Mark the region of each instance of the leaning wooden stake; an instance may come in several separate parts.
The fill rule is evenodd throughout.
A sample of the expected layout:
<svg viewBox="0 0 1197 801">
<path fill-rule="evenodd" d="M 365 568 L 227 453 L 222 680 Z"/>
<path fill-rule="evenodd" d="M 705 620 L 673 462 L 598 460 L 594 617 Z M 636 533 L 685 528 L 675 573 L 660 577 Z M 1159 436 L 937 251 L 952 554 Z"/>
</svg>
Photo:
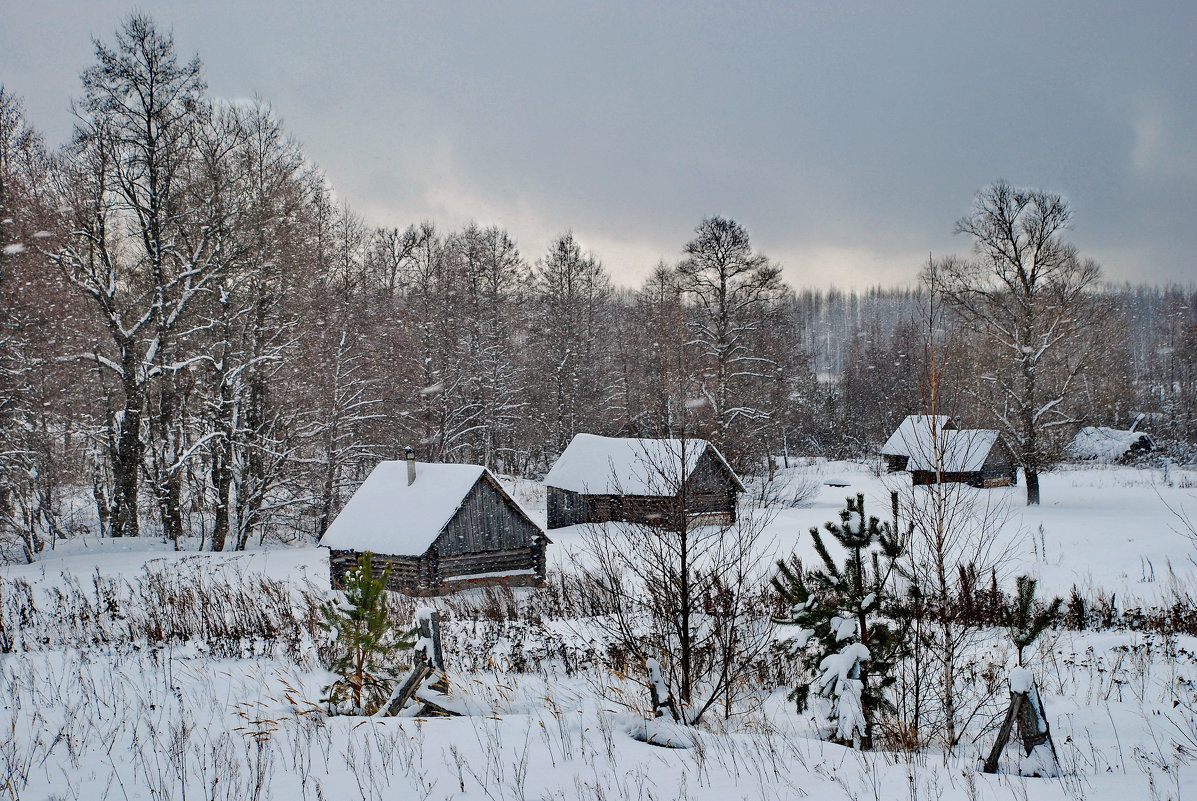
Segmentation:
<svg viewBox="0 0 1197 801">
<path fill-rule="evenodd" d="M 1007 713 L 999 730 L 997 739 L 983 766 L 983 773 L 996 773 L 1001 755 L 1009 741 L 1013 728 L 1017 724 L 1019 738 L 1022 742 L 1024 756 L 1030 756 L 1037 747 L 1046 743 L 1050 748 L 1053 765 L 1048 768 L 1058 772 L 1059 761 L 1050 734 L 1050 728 L 1037 689 L 1027 674 L 1018 681 L 1012 673 L 1011 680 L 1011 698 Z"/>
<path fill-rule="evenodd" d="M 413 667 L 381 710 L 381 715 L 388 716 L 396 714 L 414 700 L 421 703 L 420 716 L 447 716 L 459 714 L 440 702 L 440 697 L 448 694 L 449 684 L 445 673 L 439 622 L 439 611 L 427 609 L 417 611 L 416 626 L 419 638 L 413 654 Z M 432 693 L 419 694 L 426 681 L 433 676 L 437 678 L 427 686 Z"/>
<path fill-rule="evenodd" d="M 996 773 L 1001 754 L 1008 742 L 1012 727 L 1018 715 L 1019 710 L 1025 699 L 1025 695 L 1012 693 L 1010 703 L 1005 717 L 998 733 L 997 739 L 986 760 L 983 767 L 983 772 L 991 774 Z"/>
<path fill-rule="evenodd" d="M 427 662 L 420 660 L 418 658 L 405 678 L 380 710 L 380 716 L 393 716 L 405 707 L 412 699 L 424 680 L 430 676 L 433 671 Z"/>
</svg>

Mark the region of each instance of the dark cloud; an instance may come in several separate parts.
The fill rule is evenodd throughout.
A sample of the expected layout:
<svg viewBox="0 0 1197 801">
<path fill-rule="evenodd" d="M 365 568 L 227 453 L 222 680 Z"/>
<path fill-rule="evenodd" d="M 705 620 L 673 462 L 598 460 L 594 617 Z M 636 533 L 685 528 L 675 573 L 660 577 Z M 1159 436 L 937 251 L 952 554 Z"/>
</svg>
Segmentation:
<svg viewBox="0 0 1197 801">
<path fill-rule="evenodd" d="M 759 246 L 784 263 L 792 283 L 820 285 L 910 281 L 927 253 L 968 249 L 949 233 L 977 188 L 999 177 L 1064 193 L 1076 209 L 1075 242 L 1116 280 L 1197 281 L 1197 81 L 1197 13 L 1189 3 L 1113 4 L 1072 3 L 736 4 L 383 3 L 145 2 L 139 6 L 173 29 L 180 48 L 203 56 L 213 93 L 234 98 L 258 93 L 272 102 L 342 194 L 377 223 L 402 225 L 427 217 L 453 226 L 471 218 L 509 226 L 529 257 L 538 256 L 554 233 L 570 227 L 627 283 L 636 283 L 659 258 L 674 259 L 698 219 L 713 212 L 733 216 L 748 226 Z M 0 74 L 54 141 L 70 132 L 68 98 L 78 93 L 78 72 L 91 61 L 90 36 L 107 38 L 129 6 L 104 0 L 0 4 Z"/>
</svg>

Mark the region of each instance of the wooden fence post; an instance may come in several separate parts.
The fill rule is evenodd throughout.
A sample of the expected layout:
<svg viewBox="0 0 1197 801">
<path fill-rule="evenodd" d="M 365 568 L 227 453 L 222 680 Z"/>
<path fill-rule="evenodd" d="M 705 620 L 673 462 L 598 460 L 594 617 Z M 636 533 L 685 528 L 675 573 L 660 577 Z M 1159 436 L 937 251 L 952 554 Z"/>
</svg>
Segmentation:
<svg viewBox="0 0 1197 801">
<path fill-rule="evenodd" d="M 418 637 L 417 645 L 413 652 L 413 663 L 412 668 L 379 713 L 388 716 L 395 715 L 413 700 L 422 703 L 419 715 L 455 715 L 460 714 L 429 697 L 429 693 L 419 694 L 429 676 L 436 678 L 427 688 L 441 695 L 448 695 L 449 685 L 445 672 L 440 629 L 440 616 L 438 610 L 418 609 L 415 623 Z"/>
</svg>

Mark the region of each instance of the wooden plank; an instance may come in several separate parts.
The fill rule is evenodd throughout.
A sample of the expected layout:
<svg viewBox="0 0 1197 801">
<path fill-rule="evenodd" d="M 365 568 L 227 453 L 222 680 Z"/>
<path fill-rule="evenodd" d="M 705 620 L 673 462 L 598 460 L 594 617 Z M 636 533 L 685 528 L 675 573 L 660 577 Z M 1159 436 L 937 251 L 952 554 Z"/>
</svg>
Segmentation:
<svg viewBox="0 0 1197 801">
<path fill-rule="evenodd" d="M 403 709 L 414 696 L 424 680 L 432 673 L 432 669 L 428 663 L 423 661 L 417 661 L 412 667 L 397 691 L 393 692 L 391 697 L 378 713 L 383 716 L 393 716 Z"/>
<path fill-rule="evenodd" d="M 483 476 L 472 488 L 453 517 L 434 543 L 442 557 L 446 556 L 529 547 L 541 534 L 540 530 L 520 513 L 498 485 Z"/>
<path fill-rule="evenodd" d="M 425 694 L 417 696 L 417 700 L 423 705 L 417 716 L 424 717 L 430 716 L 439 717 L 460 716 L 460 713 L 441 705 L 433 698 Z"/>
<path fill-rule="evenodd" d="M 997 739 L 983 766 L 983 772 L 991 774 L 996 773 L 1001 754 L 1009 740 L 1013 725 L 1025 700 L 1025 695 L 1012 693 L 1007 713 L 999 731 Z"/>
</svg>

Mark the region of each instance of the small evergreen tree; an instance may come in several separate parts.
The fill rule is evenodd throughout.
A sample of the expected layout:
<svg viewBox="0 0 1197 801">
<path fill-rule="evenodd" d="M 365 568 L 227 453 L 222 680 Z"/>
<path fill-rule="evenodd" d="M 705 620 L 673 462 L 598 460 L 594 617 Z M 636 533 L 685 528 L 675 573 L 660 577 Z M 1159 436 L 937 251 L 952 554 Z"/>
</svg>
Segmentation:
<svg viewBox="0 0 1197 801">
<path fill-rule="evenodd" d="M 1037 610 L 1034 596 L 1038 580 L 1025 576 L 1018 576 L 1016 580 L 1016 590 L 1010 606 L 1003 610 L 1003 621 L 1018 652 L 1018 663 L 1020 667 L 1024 665 L 1023 655 L 1024 649 L 1031 645 L 1045 629 L 1051 625 L 1059 615 L 1063 602 L 1062 598 L 1056 597 L 1051 602 Z"/>
<path fill-rule="evenodd" d="M 821 569 L 805 570 L 799 560 L 779 561 L 773 585 L 789 608 L 789 614 L 774 621 L 799 627 L 799 635 L 791 639 L 790 656 L 801 660 L 809 681 L 794 689 L 790 696 L 801 712 L 811 706 L 811 692 L 829 703 L 827 722 L 832 727 L 832 739 L 871 749 L 876 716 L 893 710 L 893 704 L 886 697 L 886 691 L 895 681 L 895 667 L 904 647 L 903 631 L 894 629 L 888 616 L 895 606 L 889 587 L 895 561 L 905 550 L 904 538 L 898 534 L 896 507 L 893 523 L 880 523 L 876 517 L 865 517 L 863 495 L 857 494 L 840 513 L 840 523 L 828 522 L 825 528 L 848 553 L 842 567 L 836 564 L 816 527 L 809 530 L 823 565 Z"/>
<path fill-rule="evenodd" d="M 361 555 L 357 567 L 345 572 L 343 598 L 325 602 L 321 607 L 322 619 L 321 626 L 332 635 L 334 655 L 330 668 L 341 677 L 326 688 L 325 700 L 331 711 L 366 715 L 373 714 L 389 697 L 392 686 L 399 678 L 398 652 L 411 649 L 415 642 L 415 631 L 394 629 L 390 618 L 386 588 L 391 567 L 388 563 L 378 577 L 374 575 L 370 552 Z"/>
</svg>

